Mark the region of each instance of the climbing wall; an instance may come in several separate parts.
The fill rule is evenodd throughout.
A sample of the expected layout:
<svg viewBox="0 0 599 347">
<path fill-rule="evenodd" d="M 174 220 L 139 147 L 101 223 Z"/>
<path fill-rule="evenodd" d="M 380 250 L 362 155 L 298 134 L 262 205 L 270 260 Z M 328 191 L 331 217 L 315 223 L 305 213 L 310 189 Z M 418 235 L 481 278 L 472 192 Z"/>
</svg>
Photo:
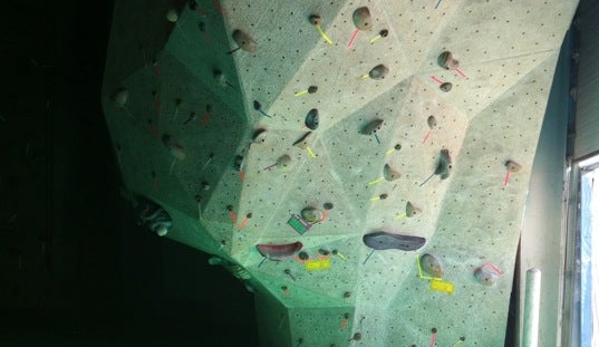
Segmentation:
<svg viewBox="0 0 599 347">
<path fill-rule="evenodd" d="M 126 188 L 162 204 L 174 220 L 167 236 L 246 268 L 246 286 L 254 291 L 262 346 L 503 346 L 514 265 L 531 166 L 562 39 L 578 1 L 520 3 L 497 1 L 320 1 L 274 2 L 270 1 L 206 0 L 198 1 L 116 2 L 102 97 L 115 152 Z"/>
</svg>

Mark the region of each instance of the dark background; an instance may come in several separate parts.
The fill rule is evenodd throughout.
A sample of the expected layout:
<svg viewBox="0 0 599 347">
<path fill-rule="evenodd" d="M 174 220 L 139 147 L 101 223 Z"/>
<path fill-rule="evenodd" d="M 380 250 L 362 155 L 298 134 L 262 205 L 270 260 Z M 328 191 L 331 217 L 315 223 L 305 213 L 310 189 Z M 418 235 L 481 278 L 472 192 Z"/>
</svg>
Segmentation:
<svg viewBox="0 0 599 347">
<path fill-rule="evenodd" d="M 0 346 L 213 346 L 258 345 L 252 295 L 224 269 L 207 265 L 207 255 L 183 245 L 157 236 L 135 225 L 131 208 L 119 195 L 120 179 L 100 103 L 100 90 L 112 11 L 112 1 L 98 2 L 66 0 L 29 2 L 11 0 L 3 2 L 0 66 L 3 72 L 0 114 Z"/>
</svg>

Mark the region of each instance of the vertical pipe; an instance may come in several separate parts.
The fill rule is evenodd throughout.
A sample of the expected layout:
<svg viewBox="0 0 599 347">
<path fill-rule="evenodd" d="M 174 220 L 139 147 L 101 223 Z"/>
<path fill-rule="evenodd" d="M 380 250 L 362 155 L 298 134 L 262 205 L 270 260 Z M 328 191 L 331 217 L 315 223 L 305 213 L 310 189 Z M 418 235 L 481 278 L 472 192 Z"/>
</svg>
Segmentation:
<svg viewBox="0 0 599 347">
<path fill-rule="evenodd" d="M 539 319 L 540 304 L 541 284 L 541 271 L 537 268 L 532 268 L 527 270 L 526 277 L 525 299 L 524 306 L 523 332 L 522 347 L 538 347 Z"/>
</svg>

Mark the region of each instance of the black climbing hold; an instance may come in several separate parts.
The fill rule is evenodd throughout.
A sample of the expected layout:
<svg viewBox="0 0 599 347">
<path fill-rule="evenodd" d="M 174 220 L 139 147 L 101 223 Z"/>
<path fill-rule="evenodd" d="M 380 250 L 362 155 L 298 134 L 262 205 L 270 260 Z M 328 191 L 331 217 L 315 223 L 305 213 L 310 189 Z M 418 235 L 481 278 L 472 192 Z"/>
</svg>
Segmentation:
<svg viewBox="0 0 599 347">
<path fill-rule="evenodd" d="M 419 249 L 426 243 L 426 239 L 422 237 L 391 233 L 382 231 L 371 233 L 363 236 L 363 241 L 365 245 L 375 250 L 381 250 L 396 249 L 406 251 L 410 251 Z"/>
<path fill-rule="evenodd" d="M 305 124 L 308 128 L 312 130 L 316 130 L 318 128 L 319 124 L 319 114 L 318 110 L 314 108 L 310 110 L 306 116 L 305 123 Z"/>
</svg>

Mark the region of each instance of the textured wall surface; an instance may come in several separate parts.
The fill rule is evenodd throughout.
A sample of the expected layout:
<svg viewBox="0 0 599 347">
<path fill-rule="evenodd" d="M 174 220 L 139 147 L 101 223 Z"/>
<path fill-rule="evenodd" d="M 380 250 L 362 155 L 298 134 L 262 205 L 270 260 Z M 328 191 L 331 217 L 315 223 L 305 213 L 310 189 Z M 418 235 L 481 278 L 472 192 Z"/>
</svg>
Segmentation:
<svg viewBox="0 0 599 347">
<path fill-rule="evenodd" d="M 470 346 L 502 346 L 522 216 L 532 165 L 560 46 L 578 1 L 519 3 L 503 1 L 406 2 L 370 1 L 302 1 L 287 3 L 213 0 L 196 2 L 194 10 L 186 3 L 158 4 L 132 1 L 116 3 L 102 99 L 126 187 L 161 203 L 173 217 L 173 227 L 166 236 L 243 266 L 255 291 L 263 346 L 395 346 L 436 344 L 450 346 L 464 340 Z M 426 238 L 426 245 L 416 250 L 371 250 L 361 238 L 376 231 Z M 254 247 L 259 244 L 287 244 L 300 241 L 313 262 L 303 263 L 291 258 L 278 261 L 264 258 Z M 419 278 L 416 255 L 432 254 L 443 264 L 443 282 Z M 290 217 L 308 207 L 327 215 L 301 235 L 287 223 Z M 363 5 L 369 7 L 368 30 L 360 30 L 350 46 L 350 39 L 357 29 L 351 15 Z M 441 150 L 447 150 L 452 161 L 447 179 L 437 176 L 421 185 L 436 170 Z M 293 145 L 310 131 L 304 122 L 311 109 L 318 109 L 319 125 L 299 146 Z M 460 68 L 445 70 L 437 63 L 440 53 L 451 50 Z M 481 266 L 497 276 L 496 283 L 486 287 L 472 273 Z M 318 13 L 331 44 L 326 43 L 308 17 Z M 389 71 L 382 79 L 369 78 L 370 70 L 383 63 Z M 386 164 L 401 175 L 392 181 L 383 178 Z M 320 250 L 337 251 L 328 261 L 316 262 Z M 408 201 L 416 208 L 417 214 L 402 219 Z M 508 159 L 522 166 L 506 177 Z M 374 133 L 362 134 L 377 119 L 382 123 Z M 452 294 L 434 288 L 440 284 L 455 285 Z M 177 13 L 177 22 L 166 21 L 167 10 Z M 447 92 L 440 89 L 440 82 L 452 82 L 453 88 Z M 289 156 L 289 162 L 271 167 L 283 156 Z M 235 41 L 237 29 L 249 35 Z M 432 115 L 437 123 L 431 130 L 427 121 Z M 316 85 L 317 92 L 298 95 Z M 328 269 L 310 268 L 328 262 Z M 326 203 L 334 204 L 330 211 L 323 210 Z M 383 29 L 387 37 L 376 38 Z"/>
</svg>

